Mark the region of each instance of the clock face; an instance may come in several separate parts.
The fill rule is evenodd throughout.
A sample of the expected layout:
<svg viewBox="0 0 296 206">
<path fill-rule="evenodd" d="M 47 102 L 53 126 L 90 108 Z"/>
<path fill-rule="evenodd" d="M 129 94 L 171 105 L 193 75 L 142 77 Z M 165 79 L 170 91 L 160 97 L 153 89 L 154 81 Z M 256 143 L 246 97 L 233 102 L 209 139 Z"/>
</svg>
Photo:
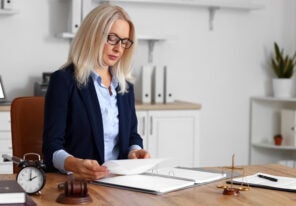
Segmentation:
<svg viewBox="0 0 296 206">
<path fill-rule="evenodd" d="M 42 189 L 45 183 L 45 175 L 43 171 L 44 170 L 38 169 L 39 168 L 29 166 L 24 168 L 18 173 L 17 177 L 17 181 L 25 191 L 25 192 L 29 194 L 33 194 L 36 193 Z"/>
</svg>

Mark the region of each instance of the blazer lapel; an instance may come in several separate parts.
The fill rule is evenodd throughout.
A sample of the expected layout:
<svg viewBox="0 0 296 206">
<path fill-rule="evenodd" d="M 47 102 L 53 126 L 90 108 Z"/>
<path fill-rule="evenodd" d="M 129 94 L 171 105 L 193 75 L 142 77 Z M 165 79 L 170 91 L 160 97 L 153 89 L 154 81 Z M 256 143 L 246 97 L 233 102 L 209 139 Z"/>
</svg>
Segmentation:
<svg viewBox="0 0 296 206">
<path fill-rule="evenodd" d="M 93 83 L 92 79 L 90 77 L 87 86 L 83 87 L 79 90 L 86 109 L 88 114 L 89 120 L 93 133 L 93 137 L 95 141 L 96 145 L 100 158 L 101 162 L 100 163 L 101 165 L 104 161 L 104 140 L 103 127 L 103 123 L 99 103 Z"/>
<path fill-rule="evenodd" d="M 119 158 L 126 158 L 127 153 L 128 152 L 124 149 L 129 147 L 128 142 L 124 137 L 127 137 L 128 135 L 127 133 L 128 129 L 128 118 L 126 114 L 129 114 L 128 109 L 128 107 L 126 99 L 126 95 L 123 95 L 118 92 L 119 91 L 119 87 L 117 87 L 117 101 L 119 116 L 118 114 L 119 122 L 119 147 L 120 151 Z"/>
</svg>

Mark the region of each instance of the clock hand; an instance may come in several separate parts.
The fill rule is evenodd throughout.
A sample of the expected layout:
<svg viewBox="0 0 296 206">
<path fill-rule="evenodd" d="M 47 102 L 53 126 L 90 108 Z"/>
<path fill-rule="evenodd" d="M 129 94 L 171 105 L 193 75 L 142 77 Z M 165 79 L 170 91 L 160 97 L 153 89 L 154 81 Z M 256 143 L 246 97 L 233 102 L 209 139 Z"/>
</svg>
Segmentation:
<svg viewBox="0 0 296 206">
<path fill-rule="evenodd" d="M 30 170 L 29 179 L 31 181 L 32 174 L 32 170 Z"/>
<path fill-rule="evenodd" d="M 36 178 L 37 178 L 37 176 L 33 176 L 35 177 L 30 178 L 30 182 L 31 181 Z"/>
</svg>

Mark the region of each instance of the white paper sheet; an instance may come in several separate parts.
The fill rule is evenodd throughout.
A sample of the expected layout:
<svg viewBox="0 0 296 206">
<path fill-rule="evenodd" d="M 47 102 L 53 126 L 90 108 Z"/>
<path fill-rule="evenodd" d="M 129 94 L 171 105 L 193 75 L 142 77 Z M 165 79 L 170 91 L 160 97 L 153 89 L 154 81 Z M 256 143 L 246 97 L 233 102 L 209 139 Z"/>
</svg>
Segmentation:
<svg viewBox="0 0 296 206">
<path fill-rule="evenodd" d="M 129 175 L 140 174 L 145 172 L 153 168 L 159 164 L 161 162 L 165 160 L 163 159 L 126 159 L 122 160 L 111 160 L 104 163 L 103 165 L 107 167 L 109 170 L 111 174 L 124 175 Z"/>
<path fill-rule="evenodd" d="M 192 181 L 178 179 L 162 177 L 158 176 L 142 175 L 131 175 L 127 176 L 118 176 L 107 178 L 100 179 L 95 181 L 97 183 L 105 185 L 119 187 L 132 190 L 136 190 L 155 194 L 159 194 L 174 191 L 179 189 L 183 189 L 194 185 L 194 182 Z"/>
<path fill-rule="evenodd" d="M 256 174 L 248 176 L 236 178 L 233 179 L 234 184 L 235 183 L 241 183 L 252 186 L 256 186 L 268 188 L 273 189 L 279 189 L 289 191 L 296 191 L 296 178 L 292 177 L 278 176 L 262 173 L 256 173 Z M 259 174 L 262 175 L 277 179 L 277 181 L 273 181 L 263 178 L 258 177 Z"/>
</svg>

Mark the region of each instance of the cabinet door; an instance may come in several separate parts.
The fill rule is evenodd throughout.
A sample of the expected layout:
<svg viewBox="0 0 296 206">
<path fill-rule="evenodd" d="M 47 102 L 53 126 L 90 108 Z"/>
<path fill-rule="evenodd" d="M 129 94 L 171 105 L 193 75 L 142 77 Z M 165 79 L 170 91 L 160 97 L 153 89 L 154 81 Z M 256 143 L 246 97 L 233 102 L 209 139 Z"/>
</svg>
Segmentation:
<svg viewBox="0 0 296 206">
<path fill-rule="evenodd" d="M 10 113 L 11 112 L 0 112 L 0 131 L 11 131 Z"/>
<path fill-rule="evenodd" d="M 152 158 L 167 158 L 167 161 L 164 162 L 165 166 L 175 166 L 194 167 L 199 165 L 198 153 L 199 151 L 199 110 L 167 110 L 165 111 L 149 111 L 149 115 L 148 142 L 148 149 L 151 154 Z"/>
<path fill-rule="evenodd" d="M 0 174 L 9 174 L 13 173 L 13 167 L 12 162 L 3 162 L 3 160 L 2 155 L 5 154 L 12 155 L 12 151 L 11 132 L 10 113 L 11 112 L 2 112 L 1 110 L 0 115 Z"/>
<path fill-rule="evenodd" d="M 148 112 L 146 111 L 137 111 L 136 113 L 138 121 L 138 132 L 141 136 L 143 139 L 143 143 L 144 149 L 148 150 L 147 146 L 148 147 L 147 143 L 148 133 Z"/>
</svg>

